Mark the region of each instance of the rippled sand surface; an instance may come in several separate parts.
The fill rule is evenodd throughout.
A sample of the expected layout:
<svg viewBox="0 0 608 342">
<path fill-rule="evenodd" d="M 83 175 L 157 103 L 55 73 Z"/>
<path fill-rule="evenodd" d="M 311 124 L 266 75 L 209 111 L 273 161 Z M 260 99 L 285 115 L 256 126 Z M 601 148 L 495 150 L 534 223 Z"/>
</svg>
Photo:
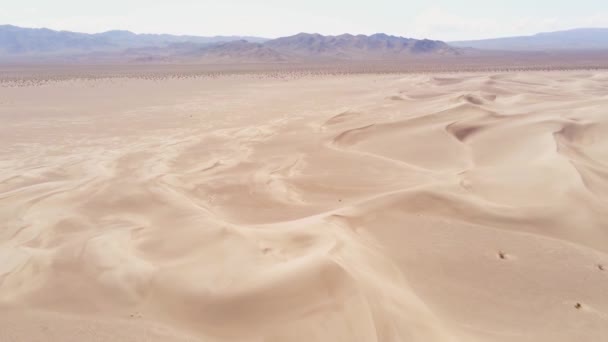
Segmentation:
<svg viewBox="0 0 608 342">
<path fill-rule="evenodd" d="M 514 341 L 608 341 L 608 72 L 568 72 L 470 73 L 407 75 L 282 76 L 273 74 L 183 78 L 118 77 L 99 79 L 66 79 L 54 82 L 4 82 L 0 92 L 0 340 L 7 341 Z"/>
</svg>

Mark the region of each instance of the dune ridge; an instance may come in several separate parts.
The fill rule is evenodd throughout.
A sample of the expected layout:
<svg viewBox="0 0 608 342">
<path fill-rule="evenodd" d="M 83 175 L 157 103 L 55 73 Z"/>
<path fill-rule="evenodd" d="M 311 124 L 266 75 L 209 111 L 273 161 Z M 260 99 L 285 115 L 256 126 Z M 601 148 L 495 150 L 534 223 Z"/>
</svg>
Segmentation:
<svg viewBox="0 0 608 342">
<path fill-rule="evenodd" d="M 608 74 L 601 71 L 565 71 L 439 74 L 302 76 L 248 75 L 154 79 L 127 77 L 91 79 L 73 78 L 13 87 L 10 82 L 0 83 L 0 223 L 0 340 L 19 341 L 368 341 L 598 341 L 608 336 L 608 139 L 607 95 Z"/>
</svg>

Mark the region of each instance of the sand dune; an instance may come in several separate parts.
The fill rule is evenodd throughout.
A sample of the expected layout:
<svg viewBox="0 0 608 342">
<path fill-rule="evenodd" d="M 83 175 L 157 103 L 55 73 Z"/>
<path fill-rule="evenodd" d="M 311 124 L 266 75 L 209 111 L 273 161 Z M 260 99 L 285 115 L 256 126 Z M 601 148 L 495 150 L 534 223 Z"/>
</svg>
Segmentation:
<svg viewBox="0 0 608 342">
<path fill-rule="evenodd" d="M 601 341 L 608 338 L 608 108 L 608 73 L 597 71 L 480 73 L 332 76 L 259 74 L 160 78 L 129 76 L 0 83 L 0 341 L 503 341 Z"/>
</svg>

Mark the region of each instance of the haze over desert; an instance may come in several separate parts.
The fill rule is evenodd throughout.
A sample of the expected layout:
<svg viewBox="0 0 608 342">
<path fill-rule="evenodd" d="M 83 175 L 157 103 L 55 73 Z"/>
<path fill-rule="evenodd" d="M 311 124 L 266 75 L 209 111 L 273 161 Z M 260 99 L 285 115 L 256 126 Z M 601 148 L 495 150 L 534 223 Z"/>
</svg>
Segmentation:
<svg viewBox="0 0 608 342">
<path fill-rule="evenodd" d="M 47 71 L 25 77 L 23 70 L 3 71 L 0 94 L 0 341 L 11 341 L 493 341 L 602 341 L 608 338 L 608 74 L 607 70 L 378 73 L 274 71 L 214 73 L 111 72 Z"/>
</svg>

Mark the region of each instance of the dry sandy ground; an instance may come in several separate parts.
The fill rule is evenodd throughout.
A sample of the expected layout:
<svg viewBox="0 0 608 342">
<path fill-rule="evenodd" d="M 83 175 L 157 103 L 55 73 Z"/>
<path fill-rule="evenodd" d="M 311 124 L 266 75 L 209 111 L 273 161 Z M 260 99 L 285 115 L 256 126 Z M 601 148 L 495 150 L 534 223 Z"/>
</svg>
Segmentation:
<svg viewBox="0 0 608 342">
<path fill-rule="evenodd" d="M 20 84 L 4 82 L 0 90 L 0 341 L 513 341 L 608 341 L 608 73 L 597 71 L 558 72 L 272 77 L 261 75 L 158 79 L 116 78 Z"/>
</svg>

